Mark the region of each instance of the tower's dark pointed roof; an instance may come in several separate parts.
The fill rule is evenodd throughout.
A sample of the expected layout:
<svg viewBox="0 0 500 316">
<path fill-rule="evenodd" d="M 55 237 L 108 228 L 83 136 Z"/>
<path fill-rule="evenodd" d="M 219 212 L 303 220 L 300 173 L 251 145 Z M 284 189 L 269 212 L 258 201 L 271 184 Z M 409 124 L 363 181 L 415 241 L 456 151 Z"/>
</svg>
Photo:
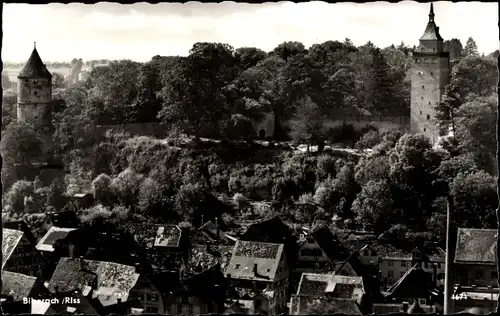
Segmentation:
<svg viewBox="0 0 500 316">
<path fill-rule="evenodd" d="M 30 78 L 51 79 L 52 77 L 51 73 L 47 69 L 40 57 L 35 47 L 32 53 L 26 64 L 19 74 L 17 78 Z"/>
<path fill-rule="evenodd" d="M 429 17 L 429 21 L 425 30 L 424 33 L 420 39 L 421 40 L 443 40 L 439 33 L 439 27 L 436 26 L 434 19 L 434 14 L 433 3 L 431 3 Z"/>
</svg>

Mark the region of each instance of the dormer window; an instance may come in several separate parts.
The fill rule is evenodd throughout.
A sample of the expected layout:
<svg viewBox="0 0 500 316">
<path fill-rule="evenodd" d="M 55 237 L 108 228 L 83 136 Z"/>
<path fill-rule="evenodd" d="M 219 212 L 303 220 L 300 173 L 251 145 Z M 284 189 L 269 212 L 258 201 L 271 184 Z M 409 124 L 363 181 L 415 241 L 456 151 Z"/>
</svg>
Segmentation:
<svg viewBox="0 0 500 316">
<path fill-rule="evenodd" d="M 235 269 L 239 269 L 240 268 L 240 264 L 236 264 L 235 267 Z"/>
</svg>

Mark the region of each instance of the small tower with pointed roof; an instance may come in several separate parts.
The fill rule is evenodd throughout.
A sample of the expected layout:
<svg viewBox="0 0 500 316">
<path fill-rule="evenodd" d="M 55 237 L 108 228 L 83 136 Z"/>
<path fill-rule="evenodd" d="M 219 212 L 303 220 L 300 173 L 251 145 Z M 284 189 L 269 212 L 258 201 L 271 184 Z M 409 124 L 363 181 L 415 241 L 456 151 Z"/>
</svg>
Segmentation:
<svg viewBox="0 0 500 316">
<path fill-rule="evenodd" d="M 24 122 L 33 124 L 37 128 L 51 126 L 51 109 L 52 87 L 52 76 L 41 59 L 35 45 L 31 55 L 26 64 L 19 74 L 18 77 L 17 122 Z"/>
<path fill-rule="evenodd" d="M 435 108 L 441 100 L 445 87 L 449 83 L 450 65 L 449 52 L 443 51 L 443 40 L 436 25 L 433 5 L 432 2 L 430 6 L 429 19 L 425 31 L 419 41 L 420 43 L 413 53 L 413 63 L 411 69 L 411 124 L 410 129 L 412 134 L 421 133 L 426 135 L 434 142 L 439 136 L 439 129 L 435 118 L 436 114 Z"/>
</svg>

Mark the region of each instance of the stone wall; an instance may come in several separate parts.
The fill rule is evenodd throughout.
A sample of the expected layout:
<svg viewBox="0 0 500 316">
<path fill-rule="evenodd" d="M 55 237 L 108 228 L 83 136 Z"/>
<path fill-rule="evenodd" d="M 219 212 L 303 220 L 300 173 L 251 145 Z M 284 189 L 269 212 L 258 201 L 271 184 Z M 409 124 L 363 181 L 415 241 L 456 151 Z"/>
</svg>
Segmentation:
<svg viewBox="0 0 500 316">
<path fill-rule="evenodd" d="M 118 125 L 99 125 L 97 128 L 98 132 L 104 137 L 108 131 L 112 131 L 114 133 L 127 133 L 133 136 L 150 136 L 154 137 L 163 138 L 167 136 L 167 130 L 158 123 L 156 122 L 152 122 L 148 123 L 134 123 Z"/>
</svg>

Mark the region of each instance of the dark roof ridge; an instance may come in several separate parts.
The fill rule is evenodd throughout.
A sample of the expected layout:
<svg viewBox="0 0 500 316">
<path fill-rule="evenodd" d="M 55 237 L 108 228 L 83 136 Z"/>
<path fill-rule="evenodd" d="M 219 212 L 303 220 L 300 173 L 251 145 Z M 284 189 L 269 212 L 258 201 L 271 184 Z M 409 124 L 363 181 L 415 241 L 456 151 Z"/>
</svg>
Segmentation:
<svg viewBox="0 0 500 316">
<path fill-rule="evenodd" d="M 26 64 L 21 71 L 18 76 L 18 78 L 25 79 L 38 79 L 36 78 L 45 79 L 52 79 L 52 74 L 48 70 L 42 60 L 36 48 L 34 48 L 31 55 Z"/>
</svg>

